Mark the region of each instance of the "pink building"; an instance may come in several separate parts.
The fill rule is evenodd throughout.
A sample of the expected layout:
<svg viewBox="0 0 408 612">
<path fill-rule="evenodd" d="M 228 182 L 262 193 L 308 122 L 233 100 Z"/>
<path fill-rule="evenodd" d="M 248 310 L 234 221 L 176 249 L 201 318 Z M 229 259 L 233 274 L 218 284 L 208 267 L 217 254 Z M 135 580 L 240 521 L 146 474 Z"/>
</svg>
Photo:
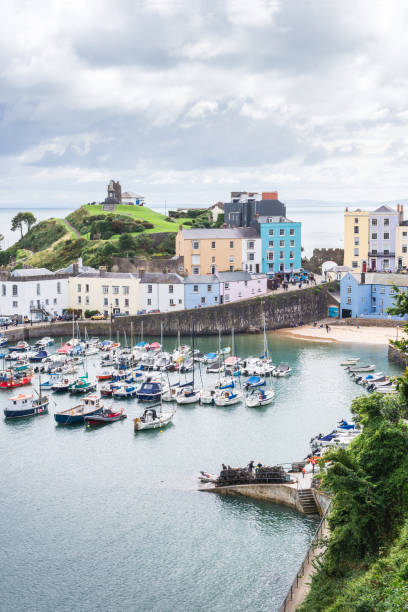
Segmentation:
<svg viewBox="0 0 408 612">
<path fill-rule="evenodd" d="M 256 274 L 252 275 L 247 272 L 239 271 L 234 272 L 220 272 L 216 275 L 220 283 L 220 303 L 227 303 L 254 297 L 254 296 L 266 294 L 267 290 L 267 276 L 263 274 Z"/>
</svg>

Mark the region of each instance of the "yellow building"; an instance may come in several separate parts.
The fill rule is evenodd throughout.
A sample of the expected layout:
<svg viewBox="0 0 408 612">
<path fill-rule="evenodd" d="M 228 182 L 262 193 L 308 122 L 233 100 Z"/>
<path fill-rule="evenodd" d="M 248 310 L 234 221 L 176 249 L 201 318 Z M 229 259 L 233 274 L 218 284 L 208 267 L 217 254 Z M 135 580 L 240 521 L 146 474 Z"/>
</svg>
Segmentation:
<svg viewBox="0 0 408 612">
<path fill-rule="evenodd" d="M 361 272 L 364 267 L 368 267 L 369 247 L 369 224 L 370 212 L 358 209 L 354 211 L 349 211 L 347 207 L 344 214 L 344 266 L 348 266 L 357 272 Z"/>
<path fill-rule="evenodd" d="M 126 273 L 113 273 L 102 271 L 90 273 L 84 273 L 68 278 L 68 300 L 70 308 L 84 311 L 89 310 L 95 310 L 106 316 L 121 314 L 135 315 L 140 308 L 140 280 L 136 274 Z"/>
<path fill-rule="evenodd" d="M 258 238 L 257 231 L 253 228 L 198 229 L 180 229 L 176 237 L 176 256 L 184 256 L 184 270 L 187 275 L 200 274 L 213 274 L 217 272 L 242 270 L 243 247 L 241 241 Z"/>
<path fill-rule="evenodd" d="M 396 247 L 395 260 L 397 268 L 408 268 L 408 225 L 399 225 L 396 229 Z"/>
</svg>

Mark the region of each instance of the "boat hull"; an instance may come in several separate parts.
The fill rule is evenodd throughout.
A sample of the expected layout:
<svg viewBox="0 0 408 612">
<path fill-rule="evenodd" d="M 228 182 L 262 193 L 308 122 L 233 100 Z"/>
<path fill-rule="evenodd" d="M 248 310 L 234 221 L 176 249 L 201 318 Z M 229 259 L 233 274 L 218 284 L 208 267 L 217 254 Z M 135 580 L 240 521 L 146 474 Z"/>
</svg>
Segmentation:
<svg viewBox="0 0 408 612">
<path fill-rule="evenodd" d="M 16 379 L 5 381 L 0 381 L 0 388 L 5 388 L 7 389 L 14 388 L 30 384 L 32 379 L 32 376 L 28 376 L 20 379 Z"/>
<path fill-rule="evenodd" d="M 33 416 L 37 416 L 48 412 L 48 401 L 47 401 L 37 406 L 33 406 L 22 410 L 4 409 L 4 414 L 5 418 L 10 419 L 25 418 Z"/>
<path fill-rule="evenodd" d="M 71 425 L 83 423 L 85 422 L 85 417 L 94 415 L 102 413 L 103 408 L 102 407 L 85 414 L 75 414 L 74 410 L 68 412 L 60 413 L 55 413 L 54 416 L 56 423 L 60 425 Z"/>
<path fill-rule="evenodd" d="M 154 421 L 145 423 L 138 418 L 134 419 L 134 430 L 137 431 L 151 429 L 157 429 L 168 425 L 171 421 L 174 415 L 173 413 L 167 415 L 163 414 L 160 418 Z"/>
</svg>

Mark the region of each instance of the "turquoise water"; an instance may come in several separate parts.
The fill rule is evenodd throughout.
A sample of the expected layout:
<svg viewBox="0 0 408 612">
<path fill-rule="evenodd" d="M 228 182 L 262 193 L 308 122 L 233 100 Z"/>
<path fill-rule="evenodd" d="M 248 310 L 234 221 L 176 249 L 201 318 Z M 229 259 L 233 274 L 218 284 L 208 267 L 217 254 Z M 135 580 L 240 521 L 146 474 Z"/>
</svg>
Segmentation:
<svg viewBox="0 0 408 612">
<path fill-rule="evenodd" d="M 377 364 L 377 369 L 395 374 L 399 370 L 388 364 L 385 347 L 312 344 L 271 334 L 271 349 L 275 362 L 288 361 L 294 370 L 291 378 L 274 380 L 276 395 L 274 403 L 261 409 L 246 409 L 243 404 L 228 408 L 179 406 L 173 424 L 164 430 L 133 433 L 132 418 L 142 412 L 136 401 L 125 402 L 129 419 L 98 430 L 56 427 L 52 414 L 28 420 L 0 423 L 0 508 L 2 531 L 0 590 L 2 610 L 70 611 L 129 610 L 164 612 L 179 610 L 227 612 L 277 611 L 316 529 L 316 521 L 283 506 L 197 492 L 197 475 L 200 469 L 219 471 L 222 462 L 242 466 L 252 459 L 270 464 L 300 459 L 307 454 L 310 436 L 333 427 L 337 419 L 349 416 L 348 407 L 360 390 L 338 364 L 345 356 L 359 355 L 363 361 Z M 236 342 L 239 355 L 261 354 L 263 339 L 258 336 L 237 336 Z M 216 338 L 198 339 L 199 348 L 205 351 L 216 348 Z M 77 402 L 68 396 L 55 396 L 59 410 Z M 2 408 L 10 394 L 6 390 L 1 396 Z M 174 339 L 166 339 L 167 348 L 174 348 Z"/>
</svg>

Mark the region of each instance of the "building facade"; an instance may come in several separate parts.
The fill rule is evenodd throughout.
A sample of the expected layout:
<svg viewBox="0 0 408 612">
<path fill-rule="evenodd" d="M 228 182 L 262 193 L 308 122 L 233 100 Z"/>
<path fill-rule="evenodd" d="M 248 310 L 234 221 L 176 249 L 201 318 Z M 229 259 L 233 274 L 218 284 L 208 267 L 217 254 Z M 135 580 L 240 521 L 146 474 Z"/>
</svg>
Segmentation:
<svg viewBox="0 0 408 612">
<path fill-rule="evenodd" d="M 83 273 L 69 278 L 68 286 L 69 298 L 69 307 L 76 310 L 82 310 L 83 314 L 86 310 L 99 312 L 107 317 L 120 314 L 131 315 L 135 315 L 140 308 L 140 279 L 136 274 L 128 273 L 117 273 L 107 272 L 102 271 L 91 273 Z"/>
<path fill-rule="evenodd" d="M 200 275 L 214 274 L 220 271 L 229 271 L 242 270 L 242 240 L 254 240 L 259 236 L 255 228 L 196 229 L 181 229 L 176 236 L 176 256 L 184 256 L 184 270 L 187 275 Z"/>
<path fill-rule="evenodd" d="M 147 312 L 154 311 L 166 312 L 184 309 L 184 291 L 183 278 L 175 273 L 145 273 L 140 281 L 140 309 Z"/>
<path fill-rule="evenodd" d="M 278 191 L 273 192 L 264 192 L 261 194 L 253 192 L 231 192 L 231 202 L 224 203 L 224 218 L 225 222 L 228 227 L 254 227 L 257 217 L 262 216 L 286 216 L 286 208 L 284 204 L 278 200 Z"/>
<path fill-rule="evenodd" d="M 371 212 L 358 209 L 350 212 L 346 207 L 344 218 L 344 265 L 350 267 L 356 272 L 377 271 L 394 271 L 400 266 L 399 256 L 403 261 L 402 252 L 402 239 L 404 230 L 399 229 L 403 222 L 403 207 L 399 203 L 396 210 L 388 206 L 384 205 Z M 401 253 L 397 252 L 400 245 Z"/>
<path fill-rule="evenodd" d="M 258 238 L 242 239 L 242 270 L 251 273 L 260 273 L 262 268 L 262 243 L 261 238 L 257 237 Z"/>
<path fill-rule="evenodd" d="M 394 306 L 395 290 L 395 285 L 403 292 L 408 291 L 408 275 L 402 274 L 395 274 L 375 272 L 376 273 L 352 273 L 348 272 L 340 281 L 340 309 L 342 318 L 354 317 L 373 318 L 387 318 L 400 319 L 400 317 L 388 315 L 387 308 Z"/>
<path fill-rule="evenodd" d="M 221 303 L 220 298 L 220 282 L 217 276 L 213 275 L 191 275 L 184 279 L 184 291 L 185 309 L 191 309 L 203 307 L 219 305 Z"/>
<path fill-rule="evenodd" d="M 301 266 L 301 223 L 291 221 L 283 217 L 259 217 L 259 222 L 260 234 L 262 245 L 262 272 L 267 275 L 282 273 L 290 274 L 300 270 Z"/>
<path fill-rule="evenodd" d="M 0 310 L 1 316 L 16 317 L 20 320 L 26 318 L 33 321 L 39 321 L 61 316 L 68 307 L 68 277 L 59 274 L 55 274 L 48 270 L 42 269 L 22 269 L 0 277 L 1 290 L 0 295 Z"/>
<path fill-rule="evenodd" d="M 396 244 L 395 251 L 396 265 L 397 269 L 408 268 L 408 221 L 403 221 L 402 224 L 397 227 L 396 234 Z"/>
<path fill-rule="evenodd" d="M 247 272 L 241 271 L 236 272 L 221 272 L 217 274 L 220 285 L 220 303 L 228 303 L 250 298 L 259 295 L 264 295 L 267 291 L 267 276 L 263 274 L 258 274 L 252 275 Z"/>
</svg>

